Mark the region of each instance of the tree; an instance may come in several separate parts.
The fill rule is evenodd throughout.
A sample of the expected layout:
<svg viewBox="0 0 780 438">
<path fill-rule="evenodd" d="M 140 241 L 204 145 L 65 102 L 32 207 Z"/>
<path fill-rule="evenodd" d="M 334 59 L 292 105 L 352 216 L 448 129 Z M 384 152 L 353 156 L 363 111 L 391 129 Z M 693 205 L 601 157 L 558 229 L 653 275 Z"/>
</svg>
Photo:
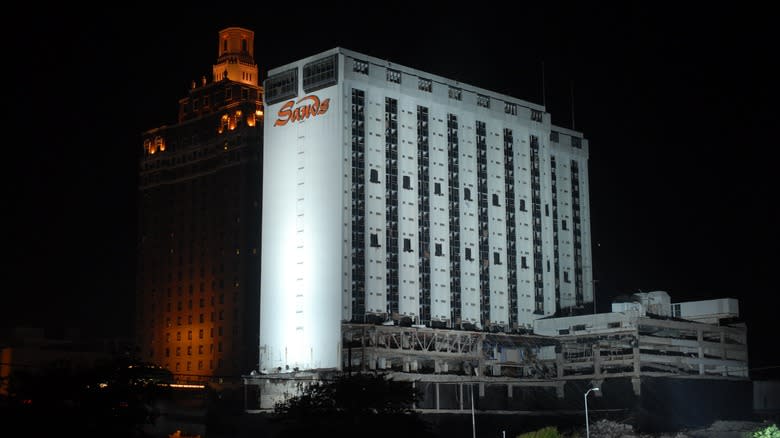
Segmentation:
<svg viewBox="0 0 780 438">
<path fill-rule="evenodd" d="M 301 437 L 324 436 L 355 437 L 386 437 L 413 436 L 418 437 L 433 436 L 428 425 L 413 408 L 414 404 L 420 400 L 421 394 L 412 386 L 411 382 L 399 382 L 381 374 L 356 374 L 338 376 L 332 380 L 315 383 L 301 388 L 301 393 L 277 404 L 274 409 L 274 420 L 280 428 L 283 436 Z"/>
</svg>

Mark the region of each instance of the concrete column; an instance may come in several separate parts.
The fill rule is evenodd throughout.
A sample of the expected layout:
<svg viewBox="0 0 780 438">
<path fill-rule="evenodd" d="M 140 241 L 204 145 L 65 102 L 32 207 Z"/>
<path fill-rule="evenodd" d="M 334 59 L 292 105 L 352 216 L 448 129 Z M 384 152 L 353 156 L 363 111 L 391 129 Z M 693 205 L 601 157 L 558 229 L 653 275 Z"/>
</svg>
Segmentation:
<svg viewBox="0 0 780 438">
<path fill-rule="evenodd" d="M 633 371 L 634 375 L 638 377 L 640 375 L 641 365 L 640 354 L 640 350 L 638 346 L 634 347 L 633 347 L 632 351 L 633 357 Z"/>
<path fill-rule="evenodd" d="M 416 381 L 413 380 L 412 383 L 413 390 L 416 390 Z M 416 403 L 413 402 L 412 407 L 412 409 L 416 409 Z"/>
<path fill-rule="evenodd" d="M 594 345 L 592 350 L 594 370 L 594 375 L 597 377 L 601 376 L 601 368 L 600 349 L 598 345 Z"/>
<path fill-rule="evenodd" d="M 376 368 L 376 363 L 377 359 L 375 355 L 373 354 L 369 354 L 368 357 L 368 366 L 369 370 L 375 370 Z M 365 370 L 365 363 L 361 368 Z"/>
<path fill-rule="evenodd" d="M 698 354 L 698 357 L 700 361 L 705 357 L 704 356 L 704 353 L 703 348 L 701 343 L 703 342 L 703 333 L 702 329 L 697 329 Z M 704 366 L 703 362 L 699 362 L 698 366 L 699 368 L 699 372 L 700 376 L 705 374 L 704 370 Z"/>
<path fill-rule="evenodd" d="M 557 377 L 561 379 L 564 375 L 564 366 L 563 353 L 561 352 L 557 352 L 556 355 L 556 367 Z"/>
<path fill-rule="evenodd" d="M 640 396 L 641 394 L 641 379 L 638 377 L 636 377 L 631 379 L 633 391 L 636 396 Z"/>
</svg>

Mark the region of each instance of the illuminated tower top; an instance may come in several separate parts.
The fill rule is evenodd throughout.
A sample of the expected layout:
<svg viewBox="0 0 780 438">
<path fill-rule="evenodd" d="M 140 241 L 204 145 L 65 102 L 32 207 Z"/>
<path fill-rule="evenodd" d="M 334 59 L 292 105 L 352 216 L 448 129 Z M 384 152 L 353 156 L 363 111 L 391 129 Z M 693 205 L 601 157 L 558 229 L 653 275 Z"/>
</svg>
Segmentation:
<svg viewBox="0 0 780 438">
<path fill-rule="evenodd" d="M 221 80 L 226 79 L 256 86 L 258 85 L 258 68 L 254 58 L 254 32 L 250 30 L 238 27 L 230 27 L 219 31 L 219 37 L 218 56 L 217 63 L 213 65 L 213 79 L 216 83 Z"/>
</svg>

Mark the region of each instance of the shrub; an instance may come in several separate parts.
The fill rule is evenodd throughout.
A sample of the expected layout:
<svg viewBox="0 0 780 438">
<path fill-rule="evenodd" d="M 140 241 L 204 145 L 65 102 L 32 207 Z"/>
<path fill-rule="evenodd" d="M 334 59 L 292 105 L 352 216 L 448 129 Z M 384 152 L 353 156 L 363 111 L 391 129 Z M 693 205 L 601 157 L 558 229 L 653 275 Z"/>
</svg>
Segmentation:
<svg viewBox="0 0 780 438">
<path fill-rule="evenodd" d="M 522 434 L 516 438 L 561 438 L 561 437 L 556 427 L 550 426 L 539 430 Z"/>
<path fill-rule="evenodd" d="M 762 428 L 753 432 L 751 436 L 753 438 L 780 438 L 780 430 L 776 425 L 772 424 L 772 425 Z"/>
</svg>

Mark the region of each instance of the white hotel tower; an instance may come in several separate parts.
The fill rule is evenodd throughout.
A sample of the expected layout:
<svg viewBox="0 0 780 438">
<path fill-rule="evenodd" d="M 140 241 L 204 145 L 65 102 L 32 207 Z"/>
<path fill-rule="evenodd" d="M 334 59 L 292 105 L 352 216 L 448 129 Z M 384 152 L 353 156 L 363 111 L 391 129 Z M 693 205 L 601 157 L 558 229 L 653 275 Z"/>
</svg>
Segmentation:
<svg viewBox="0 0 780 438">
<path fill-rule="evenodd" d="M 531 330 L 535 319 L 593 304 L 588 174 L 588 141 L 578 132 L 552 125 L 545 107 L 347 50 L 338 48 L 271 70 L 265 83 L 260 340 L 260 366 L 264 369 L 322 369 L 342 367 L 341 323 L 362 323 L 514 333 Z"/>
</svg>

